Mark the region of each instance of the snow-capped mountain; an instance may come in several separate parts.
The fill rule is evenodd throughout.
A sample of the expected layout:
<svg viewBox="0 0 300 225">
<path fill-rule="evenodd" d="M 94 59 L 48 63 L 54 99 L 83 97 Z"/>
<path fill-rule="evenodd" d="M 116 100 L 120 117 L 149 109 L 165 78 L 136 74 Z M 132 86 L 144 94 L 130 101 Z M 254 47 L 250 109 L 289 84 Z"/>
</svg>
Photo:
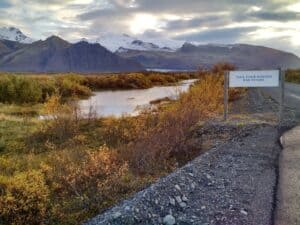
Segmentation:
<svg viewBox="0 0 300 225">
<path fill-rule="evenodd" d="M 170 40 L 164 39 L 165 40 L 158 39 L 154 39 L 133 37 L 126 34 L 104 33 L 100 34 L 98 38 L 90 40 L 84 39 L 84 40 L 89 42 L 92 43 L 98 43 L 100 44 L 109 50 L 113 52 L 123 52 L 128 50 L 151 51 L 174 51 L 182 46 L 183 42 L 181 41 Z"/>
<path fill-rule="evenodd" d="M 18 29 L 14 27 L 4 27 L 0 28 L 0 39 L 8 40 L 12 41 L 16 41 L 22 43 L 30 43 L 34 42 L 34 40 L 30 38 L 25 35 Z"/>
<path fill-rule="evenodd" d="M 138 71 L 145 69 L 180 70 L 196 70 L 200 66 L 204 68 L 210 68 L 216 63 L 220 61 L 225 61 L 235 65 L 238 69 L 269 69 L 282 67 L 285 68 L 299 68 L 300 64 L 300 58 L 293 54 L 270 48 L 244 44 L 233 44 L 227 45 L 219 44 L 191 43 L 180 41 L 164 39 L 150 39 L 144 36 L 134 37 L 125 34 L 121 35 L 109 33 L 103 34 L 93 40 L 82 39 L 76 43 L 71 43 L 57 36 L 52 36 L 43 41 L 37 41 L 30 44 L 22 44 L 32 42 L 32 39 L 27 38 L 19 29 L 13 28 L 0 28 L 0 70 L 14 72 L 82 72 L 86 73 Z M 93 43 L 100 43 L 101 45 Z"/>
</svg>

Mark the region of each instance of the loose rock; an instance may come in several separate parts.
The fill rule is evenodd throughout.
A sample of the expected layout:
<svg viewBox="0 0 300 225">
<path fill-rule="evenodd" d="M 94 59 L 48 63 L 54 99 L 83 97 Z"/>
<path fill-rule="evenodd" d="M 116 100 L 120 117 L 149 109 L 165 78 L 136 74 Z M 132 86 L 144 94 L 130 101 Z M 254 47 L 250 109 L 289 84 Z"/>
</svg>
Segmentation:
<svg viewBox="0 0 300 225">
<path fill-rule="evenodd" d="M 168 215 L 164 217 L 163 222 L 165 225 L 174 225 L 176 222 L 175 218 L 171 215 Z"/>
</svg>

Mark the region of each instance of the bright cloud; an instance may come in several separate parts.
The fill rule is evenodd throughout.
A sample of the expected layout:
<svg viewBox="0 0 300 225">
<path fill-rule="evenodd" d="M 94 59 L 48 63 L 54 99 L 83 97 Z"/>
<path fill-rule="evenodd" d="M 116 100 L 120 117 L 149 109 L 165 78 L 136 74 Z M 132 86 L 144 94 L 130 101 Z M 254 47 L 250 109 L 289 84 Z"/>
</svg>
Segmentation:
<svg viewBox="0 0 300 225">
<path fill-rule="evenodd" d="M 159 30 L 159 23 L 158 19 L 154 16 L 149 14 L 136 14 L 133 19 L 130 21 L 129 22 L 130 31 L 134 34 L 141 34 L 145 32 L 147 30 Z"/>
</svg>

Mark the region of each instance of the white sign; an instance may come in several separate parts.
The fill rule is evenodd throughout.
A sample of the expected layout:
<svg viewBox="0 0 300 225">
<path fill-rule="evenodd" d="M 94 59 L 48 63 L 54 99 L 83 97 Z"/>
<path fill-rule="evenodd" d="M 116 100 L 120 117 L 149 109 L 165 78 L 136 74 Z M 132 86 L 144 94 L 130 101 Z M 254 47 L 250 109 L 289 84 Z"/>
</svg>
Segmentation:
<svg viewBox="0 0 300 225">
<path fill-rule="evenodd" d="M 230 71 L 229 76 L 229 87 L 278 87 L 279 85 L 279 70 L 267 70 L 265 71 Z"/>
</svg>

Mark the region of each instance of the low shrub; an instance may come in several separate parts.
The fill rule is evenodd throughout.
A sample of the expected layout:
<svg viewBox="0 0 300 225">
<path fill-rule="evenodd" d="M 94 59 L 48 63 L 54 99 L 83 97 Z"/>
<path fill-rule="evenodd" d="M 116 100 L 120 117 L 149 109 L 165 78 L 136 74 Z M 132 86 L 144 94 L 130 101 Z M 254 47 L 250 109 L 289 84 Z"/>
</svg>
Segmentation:
<svg viewBox="0 0 300 225">
<path fill-rule="evenodd" d="M 47 218 L 49 206 L 49 190 L 45 182 L 43 174 L 37 171 L 31 171 L 29 172 L 19 173 L 11 177 L 0 176 L 0 224 L 13 224 L 17 225 L 24 224 L 47 224 Z"/>
<path fill-rule="evenodd" d="M 101 146 L 98 150 L 90 152 L 86 151 L 60 152 L 54 155 L 49 160 L 48 166 L 44 166 L 43 170 L 53 193 L 55 205 L 54 207 L 59 210 L 55 211 L 55 217 L 57 221 L 64 222 L 68 221 L 74 224 L 98 212 L 120 200 L 121 196 L 125 196 L 140 189 L 144 184 L 144 182 L 131 174 L 126 161 L 120 158 L 116 151 L 109 149 L 105 146 Z"/>
<path fill-rule="evenodd" d="M 30 150 L 36 153 L 40 152 L 45 151 L 45 147 L 48 150 L 53 150 L 54 148 L 68 144 L 68 140 L 76 136 L 79 132 L 79 127 L 80 111 L 76 103 L 62 103 L 62 98 L 58 95 L 53 95 L 47 99 L 47 101 L 44 105 L 44 112 L 46 118 L 39 130 L 35 132 L 30 136 L 28 137 L 27 144 L 30 148 Z"/>
<path fill-rule="evenodd" d="M 84 76 L 74 75 L 64 75 L 62 76 L 57 76 L 55 80 L 56 85 L 58 90 L 58 94 L 63 98 L 80 96 L 81 97 L 90 96 L 91 94 L 91 90 L 89 87 L 85 86 L 84 85 L 85 81 L 85 77 Z"/>
<path fill-rule="evenodd" d="M 93 90 L 108 89 L 143 89 L 152 87 L 155 85 L 168 85 L 173 84 L 181 80 L 195 78 L 198 76 L 193 73 L 164 73 L 148 72 L 143 73 L 134 73 L 114 75 L 109 75 L 87 76 L 85 81 L 85 85 L 89 87 Z"/>
<path fill-rule="evenodd" d="M 0 102 L 5 103 L 13 103 L 20 104 L 29 103 L 34 104 L 38 102 L 44 102 L 53 95 L 60 95 L 65 100 L 71 98 L 86 97 L 92 95 L 92 91 L 104 89 L 143 89 L 152 87 L 155 85 L 166 85 L 173 84 L 184 79 L 194 78 L 196 74 L 190 73 L 191 74 L 184 73 L 168 74 L 160 73 L 146 72 L 144 73 L 110 74 L 104 75 L 85 75 L 71 74 L 47 75 L 28 75 L 0 74 Z"/>
<path fill-rule="evenodd" d="M 33 80 L 24 76 L 4 75 L 6 76 L 0 76 L 0 102 L 7 103 L 36 103 L 41 101 L 42 97 L 42 92 L 41 88 L 39 84 L 36 80 Z"/>
<path fill-rule="evenodd" d="M 147 129 L 146 120 L 146 115 L 135 118 L 126 117 L 116 118 L 110 118 L 104 119 L 101 127 L 100 130 L 101 135 L 105 141 L 105 143 L 109 146 L 114 148 L 133 142 Z"/>
<path fill-rule="evenodd" d="M 153 114 L 147 117 L 147 122 L 143 121 L 142 124 L 143 131 L 138 133 L 135 141 L 119 151 L 125 155 L 123 157 L 127 159 L 132 169 L 138 173 L 156 173 L 163 170 L 168 171 L 176 166 L 176 162 L 185 162 L 196 154 L 195 149 L 188 144 L 187 141 L 191 127 L 196 124 L 199 120 L 204 120 L 219 113 L 223 107 L 222 103 L 223 99 L 223 78 L 220 76 L 209 74 L 204 77 L 195 85 L 190 88 L 189 92 L 181 94 L 179 99 L 162 112 L 158 114 Z"/>
</svg>

